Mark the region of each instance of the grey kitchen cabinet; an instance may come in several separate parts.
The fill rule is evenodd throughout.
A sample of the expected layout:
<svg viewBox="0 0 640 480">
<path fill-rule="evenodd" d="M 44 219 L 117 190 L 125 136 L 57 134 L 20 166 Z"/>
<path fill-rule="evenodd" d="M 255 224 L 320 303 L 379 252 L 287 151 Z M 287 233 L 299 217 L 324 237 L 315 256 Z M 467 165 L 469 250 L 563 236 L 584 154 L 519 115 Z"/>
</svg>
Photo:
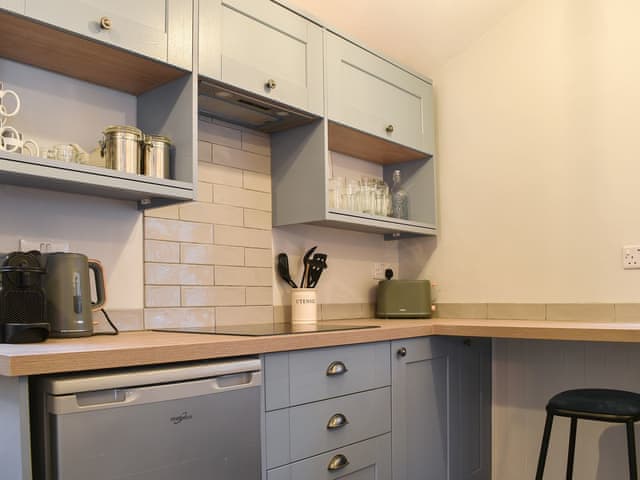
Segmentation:
<svg viewBox="0 0 640 480">
<path fill-rule="evenodd" d="M 264 477 L 270 480 L 304 480 L 345 478 L 357 480 L 371 479 L 391 480 L 391 461 L 390 436 L 391 424 L 390 359 L 388 342 L 374 343 L 269 354 L 264 357 L 265 420 Z"/>
<path fill-rule="evenodd" d="M 393 480 L 486 480 L 490 479 L 491 412 L 490 339 L 473 339 L 469 341 L 453 337 L 427 337 L 392 341 L 392 434 Z"/>
<path fill-rule="evenodd" d="M 0 10 L 0 57 L 30 65 L 36 69 L 50 70 L 63 75 L 130 94 L 130 101 L 135 103 L 137 114 L 136 126 L 146 133 L 164 135 L 171 139 L 174 149 L 171 179 L 161 179 L 82 164 L 61 162 L 13 152 L 3 152 L 0 156 L 0 182 L 9 184 L 134 201 L 144 208 L 191 200 L 195 197 L 197 136 L 197 108 L 196 104 L 197 74 L 91 38 L 29 17 Z M 167 12 L 171 12 L 175 5 L 187 6 L 180 19 L 182 35 L 189 38 L 188 47 L 181 42 L 190 67 L 193 61 L 192 42 L 193 2 L 172 0 L 167 3 Z M 51 22 L 54 18 L 44 15 L 55 2 L 34 2 L 28 1 L 26 13 L 43 15 L 42 20 Z M 65 4 L 64 11 L 73 17 L 77 11 L 69 5 L 79 2 L 61 2 Z M 138 27 L 125 21 L 123 28 L 128 32 Z M 162 15 L 170 33 L 174 23 Z M 34 137 L 47 136 L 47 132 L 31 132 Z M 42 110 L 41 115 L 51 115 L 50 111 Z M 105 119 L 104 127 L 114 122 Z M 94 105 L 88 103 L 87 108 L 90 112 Z M 43 9 L 30 10 L 39 5 Z M 13 88 L 20 93 L 20 85 Z M 84 7 L 77 10 L 85 12 Z M 98 129 L 96 139 L 101 133 Z"/>
<path fill-rule="evenodd" d="M 270 0 L 202 0 L 200 4 L 199 21 L 199 58 L 200 74 L 204 77 L 220 81 L 248 92 L 319 115 L 324 113 L 322 30 L 319 26 Z"/>
<path fill-rule="evenodd" d="M 408 147 L 429 154 L 433 154 L 435 144 L 432 87 L 429 82 L 331 32 L 326 31 L 326 42 L 327 117 L 332 121 Z"/>
<path fill-rule="evenodd" d="M 167 62 L 191 71 L 192 59 L 191 53 L 193 5 L 192 0 L 140 0 L 133 2 L 125 0 L 114 0 L 107 2 L 99 0 L 60 0 L 53 2 L 46 0 L 25 0 L 25 15 L 29 17 L 101 42 L 107 43 L 163 62 Z"/>
</svg>

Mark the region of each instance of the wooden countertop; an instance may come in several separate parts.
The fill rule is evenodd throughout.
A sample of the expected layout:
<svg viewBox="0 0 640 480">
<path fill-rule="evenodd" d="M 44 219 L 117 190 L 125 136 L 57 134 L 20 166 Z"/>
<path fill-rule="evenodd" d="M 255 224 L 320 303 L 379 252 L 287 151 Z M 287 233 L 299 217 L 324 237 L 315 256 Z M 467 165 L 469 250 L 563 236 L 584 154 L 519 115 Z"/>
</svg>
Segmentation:
<svg viewBox="0 0 640 480">
<path fill-rule="evenodd" d="M 378 325 L 379 328 L 257 337 L 173 333 L 145 331 L 123 333 L 117 336 L 99 336 L 71 339 L 52 339 L 36 344 L 0 344 L 0 375 L 15 376 L 100 369 L 248 355 L 273 352 L 390 340 L 433 335 L 441 335 L 533 339 L 624 342 L 640 342 L 640 323 L 530 321 L 520 320 L 437 319 L 429 320 L 383 320 L 375 319 L 353 320 L 343 322 L 358 325 Z"/>
</svg>

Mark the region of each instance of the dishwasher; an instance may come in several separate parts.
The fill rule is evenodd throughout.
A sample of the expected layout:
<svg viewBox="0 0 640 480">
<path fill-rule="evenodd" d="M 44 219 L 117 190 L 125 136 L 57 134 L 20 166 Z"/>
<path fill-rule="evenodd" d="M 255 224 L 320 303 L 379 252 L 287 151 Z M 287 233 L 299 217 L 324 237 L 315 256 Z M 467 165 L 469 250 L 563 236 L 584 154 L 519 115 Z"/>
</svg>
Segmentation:
<svg viewBox="0 0 640 480">
<path fill-rule="evenodd" d="M 126 369 L 90 373 L 53 375 L 34 378 L 31 383 L 31 403 L 32 449 L 34 480 L 259 480 L 261 467 L 261 434 L 260 405 L 262 378 L 259 358 L 242 358 L 233 360 L 198 362 L 180 366 L 175 365 Z"/>
</svg>

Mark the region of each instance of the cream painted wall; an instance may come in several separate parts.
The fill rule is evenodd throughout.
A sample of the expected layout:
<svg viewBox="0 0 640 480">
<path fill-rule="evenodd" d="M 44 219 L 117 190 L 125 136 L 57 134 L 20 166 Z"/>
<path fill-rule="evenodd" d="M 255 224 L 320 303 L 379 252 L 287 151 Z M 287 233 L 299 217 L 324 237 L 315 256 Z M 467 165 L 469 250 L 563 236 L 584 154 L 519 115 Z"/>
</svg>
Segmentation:
<svg viewBox="0 0 640 480">
<path fill-rule="evenodd" d="M 526 2 L 466 50 L 434 73 L 437 103 L 440 233 L 439 239 L 405 241 L 401 248 L 401 268 L 406 276 L 418 275 L 437 281 L 439 302 L 638 302 L 640 298 L 640 271 L 624 271 L 621 266 L 621 246 L 640 242 L 638 179 L 640 172 L 640 140 L 637 117 L 640 106 L 640 34 L 635 21 L 640 15 L 640 3 L 622 0 L 538 0 Z"/>
<path fill-rule="evenodd" d="M 79 252 L 102 261 L 105 271 L 107 287 L 107 310 L 141 309 L 143 304 L 142 216 L 134 203 L 87 196 L 0 185 L 0 253 L 18 250 L 20 238 L 66 240 L 72 252 Z M 6 89 L 13 89 L 20 95 L 22 106 L 19 114 L 7 122 L 38 142 L 42 148 L 48 148 L 57 143 L 78 143 L 86 149 L 96 145 L 104 126 L 111 124 L 135 124 L 136 112 L 135 97 L 24 65 L 0 59 L 0 80 Z"/>
</svg>

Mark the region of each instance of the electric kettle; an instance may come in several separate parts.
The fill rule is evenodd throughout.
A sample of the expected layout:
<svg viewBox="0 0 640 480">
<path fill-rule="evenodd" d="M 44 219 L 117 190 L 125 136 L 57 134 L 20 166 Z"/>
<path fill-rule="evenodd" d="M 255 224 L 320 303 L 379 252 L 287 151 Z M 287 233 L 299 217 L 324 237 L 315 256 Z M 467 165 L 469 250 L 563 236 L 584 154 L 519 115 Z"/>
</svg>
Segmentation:
<svg viewBox="0 0 640 480">
<path fill-rule="evenodd" d="M 46 271 L 44 278 L 44 287 L 47 304 L 47 318 L 51 327 L 50 337 L 80 337 L 93 335 L 92 311 L 100 309 L 105 304 L 105 297 L 104 276 L 101 264 L 95 260 L 89 260 L 84 254 L 55 252 L 42 255 L 43 265 Z M 93 270 L 95 282 L 96 302 L 92 302 L 89 270 Z"/>
</svg>

